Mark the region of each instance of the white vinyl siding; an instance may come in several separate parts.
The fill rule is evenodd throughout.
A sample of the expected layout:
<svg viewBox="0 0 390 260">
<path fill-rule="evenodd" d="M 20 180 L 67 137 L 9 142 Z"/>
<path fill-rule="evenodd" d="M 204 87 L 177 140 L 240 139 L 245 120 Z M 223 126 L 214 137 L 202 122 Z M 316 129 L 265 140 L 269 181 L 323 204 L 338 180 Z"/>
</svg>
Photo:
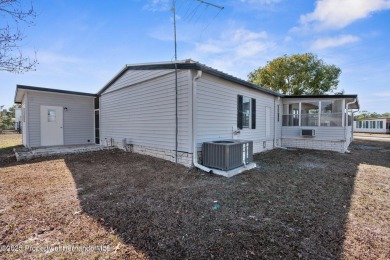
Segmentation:
<svg viewBox="0 0 390 260">
<path fill-rule="evenodd" d="M 268 143 L 273 141 L 274 127 L 274 100 L 278 100 L 274 96 L 258 91 L 203 73 L 202 77 L 197 82 L 197 109 L 196 113 L 197 119 L 196 140 L 199 151 L 203 142 L 225 139 L 232 139 L 233 129 L 237 128 L 237 95 L 242 95 L 247 97 L 256 99 L 256 129 L 245 128 L 240 130 L 240 134 L 233 136 L 237 139 L 250 140 L 254 141 L 254 153 L 264 150 L 262 142 L 266 141 Z M 270 107 L 271 134 L 268 138 L 266 135 L 266 122 L 265 113 L 266 107 Z"/>
<path fill-rule="evenodd" d="M 27 95 L 29 94 L 25 93 L 22 103 L 22 142 L 24 146 L 29 147 L 30 147 L 28 143 L 28 132 L 27 128 L 28 122 L 28 112 Z"/>
<path fill-rule="evenodd" d="M 155 71 L 160 73 L 153 73 L 145 70 L 143 71 L 130 71 L 126 73 L 104 92 L 101 97 L 100 110 L 100 115 L 101 143 L 104 144 L 106 139 L 110 140 L 112 138 L 117 145 L 125 138 L 130 144 L 174 150 L 175 150 L 175 138 L 176 134 L 175 113 L 175 75 L 173 70 Z M 186 71 L 178 71 L 178 117 L 179 121 L 178 146 L 178 151 L 190 152 L 190 143 L 191 135 L 189 130 L 191 123 L 189 115 L 189 73 Z M 138 80 L 133 80 L 129 75 L 137 75 Z"/>
<path fill-rule="evenodd" d="M 94 143 L 93 108 L 94 97 L 90 97 L 44 92 L 32 92 L 28 92 L 28 128 L 27 130 L 29 147 L 34 147 L 41 146 L 40 113 L 40 105 L 55 106 L 60 106 L 69 108 L 63 113 L 64 145 L 83 144 Z"/>
<path fill-rule="evenodd" d="M 266 137 L 270 137 L 271 135 L 271 128 L 272 130 L 271 125 L 272 127 L 271 122 L 271 109 L 270 107 L 266 107 L 265 111 L 266 113 L 265 112 L 266 124 Z"/>
<path fill-rule="evenodd" d="M 168 70 L 128 70 L 107 89 L 103 93 L 108 93 L 122 88 L 125 87 L 137 84 L 146 81 L 157 78 L 164 75 L 174 72 L 175 71 L 170 69 Z"/>
</svg>

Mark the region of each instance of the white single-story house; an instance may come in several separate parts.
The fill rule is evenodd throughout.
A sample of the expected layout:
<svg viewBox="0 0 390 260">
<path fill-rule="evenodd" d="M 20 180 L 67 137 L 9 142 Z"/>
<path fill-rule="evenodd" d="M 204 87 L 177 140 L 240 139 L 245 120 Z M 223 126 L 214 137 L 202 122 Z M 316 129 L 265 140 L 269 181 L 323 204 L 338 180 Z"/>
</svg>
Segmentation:
<svg viewBox="0 0 390 260">
<path fill-rule="evenodd" d="M 354 127 L 353 131 L 355 132 L 368 133 L 390 133 L 390 118 L 376 118 L 372 119 L 365 119 L 357 121 L 354 121 Z"/>
<path fill-rule="evenodd" d="M 253 140 L 253 154 L 278 147 L 293 147 L 346 152 L 352 139 L 351 110 L 360 108 L 356 95 L 288 96 L 263 88 L 191 60 L 182 61 L 127 65 L 96 94 L 60 90 L 17 85 L 14 103 L 22 103 L 23 125 L 23 144 L 27 147 L 94 143 L 106 146 L 115 146 L 136 152 L 162 158 L 189 166 L 202 167 L 202 144 L 210 141 L 233 140 Z"/>
</svg>

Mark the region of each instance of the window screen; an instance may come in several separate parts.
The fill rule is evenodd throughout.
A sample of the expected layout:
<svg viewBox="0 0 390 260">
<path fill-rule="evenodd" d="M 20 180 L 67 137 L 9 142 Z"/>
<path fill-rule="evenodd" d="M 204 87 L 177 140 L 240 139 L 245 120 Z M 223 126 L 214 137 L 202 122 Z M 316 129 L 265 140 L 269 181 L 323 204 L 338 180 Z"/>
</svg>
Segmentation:
<svg viewBox="0 0 390 260">
<path fill-rule="evenodd" d="M 52 109 L 48 109 L 48 122 L 56 122 L 56 110 Z"/>
</svg>

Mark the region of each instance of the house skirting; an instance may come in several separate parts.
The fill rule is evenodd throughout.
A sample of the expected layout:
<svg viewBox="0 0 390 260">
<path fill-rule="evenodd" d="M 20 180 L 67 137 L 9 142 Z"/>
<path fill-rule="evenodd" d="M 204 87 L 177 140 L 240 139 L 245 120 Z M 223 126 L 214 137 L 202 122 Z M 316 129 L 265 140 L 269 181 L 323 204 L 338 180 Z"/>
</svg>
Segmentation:
<svg viewBox="0 0 390 260">
<path fill-rule="evenodd" d="M 113 139 L 111 140 L 104 140 L 100 143 L 104 146 L 116 147 L 123 150 L 151 156 L 158 158 L 164 159 L 172 162 L 176 162 L 175 156 L 176 152 L 173 150 L 166 149 L 132 144 L 127 143 L 125 139 L 120 142 Z M 272 140 L 258 140 L 254 142 L 254 154 L 273 149 L 274 145 Z M 193 154 L 179 151 L 178 154 L 178 163 L 183 165 L 187 167 L 192 167 Z M 198 151 L 198 163 L 202 164 L 202 151 Z M 277 139 L 276 146 L 280 145 L 281 139 Z"/>
<path fill-rule="evenodd" d="M 131 151 L 137 153 L 151 156 L 167 160 L 172 162 L 176 162 L 175 156 L 176 152 L 173 150 L 164 149 L 160 148 L 149 147 L 140 145 L 130 145 L 130 147 Z M 182 152 L 178 151 L 178 163 L 183 165 L 187 167 L 191 167 L 192 165 L 192 160 L 193 158 L 192 153 Z"/>
<path fill-rule="evenodd" d="M 319 150 L 323 150 L 334 151 L 342 153 L 346 152 L 348 146 L 346 142 L 342 140 L 337 141 L 327 140 L 318 140 L 307 138 L 303 139 L 286 138 L 282 138 L 282 147 L 297 148 L 310 149 Z"/>
<path fill-rule="evenodd" d="M 107 146 L 116 147 L 123 150 L 130 152 L 134 152 L 140 154 L 147 155 L 166 160 L 173 162 L 177 162 L 176 161 L 175 157 L 176 153 L 174 150 L 145 146 L 126 143 L 125 139 L 121 142 L 117 142 L 113 140 L 109 140 L 102 143 L 103 146 Z M 178 151 L 178 163 L 183 165 L 187 167 L 192 167 L 192 153 L 182 152 Z"/>
</svg>

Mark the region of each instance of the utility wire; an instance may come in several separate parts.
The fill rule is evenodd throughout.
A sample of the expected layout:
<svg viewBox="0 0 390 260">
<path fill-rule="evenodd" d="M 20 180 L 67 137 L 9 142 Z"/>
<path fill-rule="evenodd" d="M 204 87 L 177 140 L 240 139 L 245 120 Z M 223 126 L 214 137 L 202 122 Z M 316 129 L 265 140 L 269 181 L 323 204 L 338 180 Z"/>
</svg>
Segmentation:
<svg viewBox="0 0 390 260">
<path fill-rule="evenodd" d="M 199 39 L 201 39 L 203 34 L 211 24 L 217 17 L 221 12 L 223 9 L 220 9 L 218 12 L 208 24 L 203 28 L 202 29 Z"/>
<path fill-rule="evenodd" d="M 200 2 L 192 12 L 188 22 L 191 22 L 192 18 L 194 17 L 197 12 L 199 8 L 202 4 Z"/>
</svg>

